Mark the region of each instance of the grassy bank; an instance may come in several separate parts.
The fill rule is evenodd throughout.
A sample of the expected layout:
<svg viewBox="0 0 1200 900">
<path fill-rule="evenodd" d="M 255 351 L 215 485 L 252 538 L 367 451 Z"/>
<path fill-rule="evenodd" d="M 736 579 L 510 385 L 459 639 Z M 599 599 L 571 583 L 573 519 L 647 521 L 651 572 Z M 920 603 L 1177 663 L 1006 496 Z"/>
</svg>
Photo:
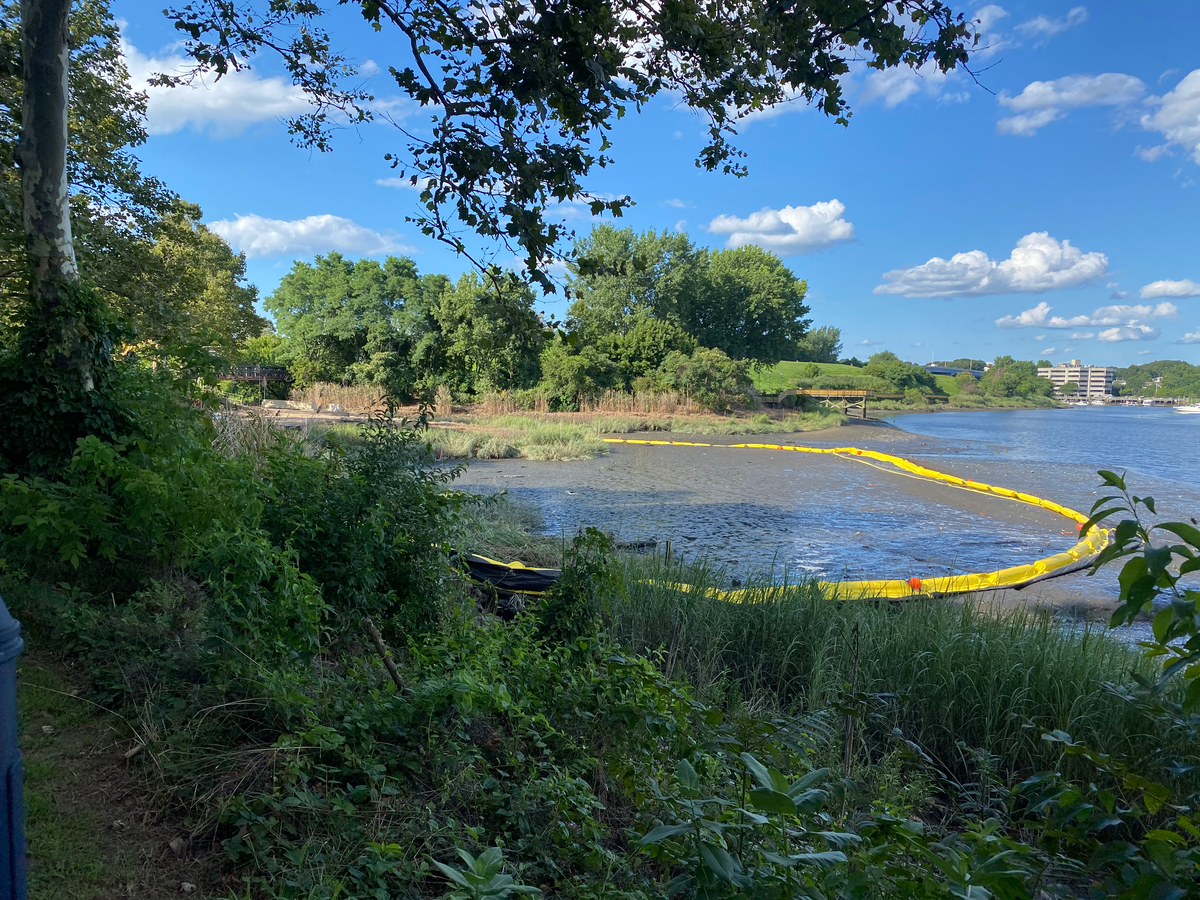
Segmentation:
<svg viewBox="0 0 1200 900">
<path fill-rule="evenodd" d="M 1045 612 L 992 611 L 975 600 L 918 600 L 899 603 L 841 602 L 828 598 L 813 582 L 758 584 L 754 603 L 730 603 L 707 594 L 705 589 L 724 586 L 719 574 L 699 563 L 665 563 L 659 554 L 620 555 L 620 585 L 609 606 L 609 631 L 634 652 L 655 655 L 666 675 L 689 682 L 701 699 L 720 707 L 742 706 L 764 715 L 792 715 L 833 707 L 848 689 L 893 698 L 880 705 L 880 714 L 947 766 L 961 773 L 981 749 L 1012 773 L 1055 764 L 1055 751 L 1039 738 L 1042 729 L 1062 728 L 1120 757 L 1150 758 L 1163 739 L 1153 720 L 1105 687 L 1108 682 L 1149 675 L 1153 667 L 1141 653 L 1097 625 L 1081 630 L 1070 629 Z M 466 547 L 504 560 L 517 559 L 534 565 L 559 566 L 569 542 L 562 536 L 542 536 L 540 516 L 531 508 L 500 496 L 479 507 L 462 537 Z M 693 586 L 685 593 L 671 587 L 679 583 Z"/>
<path fill-rule="evenodd" d="M 877 379 L 866 376 L 862 368 L 841 364 L 783 361 L 770 368 L 755 372 L 753 376 L 755 389 L 764 394 L 771 394 L 806 385 L 870 390 L 879 393 L 900 392 Z M 925 401 L 903 400 L 871 400 L 871 410 L 902 411 L 964 410 L 999 408 L 1051 408 L 1061 405 L 1057 400 L 1038 396 L 1022 397 L 985 396 L 975 392 L 964 392 L 956 379 L 946 375 L 933 375 L 936 391 L 950 399 Z"/>
<path fill-rule="evenodd" d="M 622 599 L 612 607 L 612 633 L 637 652 L 657 653 L 666 673 L 689 681 L 701 696 L 719 704 L 742 703 L 760 712 L 789 714 L 830 708 L 849 690 L 890 698 L 878 704 L 883 723 L 899 729 L 947 767 L 965 774 L 973 754 L 981 750 L 994 757 L 1005 771 L 1015 772 L 1054 765 L 1058 752 L 1039 738 L 1043 729 L 1062 728 L 1104 750 L 1129 758 L 1149 759 L 1163 739 L 1153 720 L 1103 686 L 1109 682 L 1149 674 L 1152 668 L 1139 652 L 1097 627 L 1076 632 L 1045 614 L 1020 611 L 991 612 L 973 601 L 917 600 L 900 603 L 834 602 L 809 582 L 763 588 L 756 603 L 732 604 L 705 594 L 716 578 L 702 566 L 665 565 L 658 557 L 642 556 L 625 561 Z M 669 587 L 682 581 L 696 588 L 684 594 Z"/>
<path fill-rule="evenodd" d="M 507 876 L 556 900 L 662 900 L 684 896 L 950 899 L 1002 877 L 997 897 L 1080 896 L 1107 870 L 1089 833 L 1065 847 L 1057 825 L 1030 814 L 1019 783 L 1037 770 L 1077 771 L 1089 781 L 1042 780 L 1071 801 L 1095 794 L 1090 781 L 1117 795 L 1117 826 L 1134 836 L 1169 827 L 1164 814 L 1140 818 L 1135 793 L 1111 773 L 1059 758 L 1041 729 L 1068 727 L 1158 778 L 1161 751 L 1175 749 L 1173 734 L 1100 684 L 1126 690 L 1138 658 L 1097 635 L 1066 633 L 1045 618 L 999 617 L 947 602 L 903 605 L 837 604 L 803 583 L 755 604 L 731 605 L 704 596 L 715 575 L 620 554 L 596 531 L 569 540 L 539 537 L 536 517 L 502 501 L 487 504 L 448 490 L 449 468 L 431 465 L 423 434 L 374 423 L 348 442 L 216 439 L 199 417 L 159 448 L 148 440 L 134 455 L 82 454 L 61 481 L 0 482 L 5 507 L 0 590 L 27 627 L 32 647 L 75 672 L 85 704 L 52 709 L 26 725 L 32 760 L 50 765 L 33 777 L 36 841 L 61 848 L 48 898 L 69 878 L 95 893 L 127 870 L 105 837 L 106 822 L 126 821 L 103 805 L 80 810 L 62 797 L 81 784 L 91 797 L 115 796 L 131 782 L 180 827 L 180 846 L 221 851 L 212 894 L 256 900 L 411 900 L 455 897 L 465 860 L 487 852 Z M 456 546 L 562 565 L 563 577 L 546 595 L 502 607 L 465 581 L 443 549 Z M 37 756 L 39 720 L 84 736 L 120 723 L 94 755 Z M 688 594 L 663 586 L 674 579 L 698 586 Z"/>
<path fill-rule="evenodd" d="M 869 415 L 882 411 L 891 412 L 919 412 L 960 411 L 994 409 L 1056 409 L 1064 405 L 1052 398 L 1028 397 L 1014 397 L 1010 398 L 988 397 L 961 393 L 946 402 L 913 403 L 908 401 L 884 400 L 873 400 L 870 404 Z"/>
<path fill-rule="evenodd" d="M 846 417 L 832 410 L 821 409 L 813 411 L 772 416 L 763 412 L 738 416 L 692 415 L 661 416 L 617 415 L 594 413 L 538 413 L 485 416 L 462 415 L 434 422 L 427 435 L 435 457 L 455 459 L 479 458 L 484 459 L 524 458 L 534 461 L 592 459 L 606 451 L 602 436 L 668 432 L 697 435 L 737 435 L 801 433 L 835 427 L 847 423 Z"/>
</svg>

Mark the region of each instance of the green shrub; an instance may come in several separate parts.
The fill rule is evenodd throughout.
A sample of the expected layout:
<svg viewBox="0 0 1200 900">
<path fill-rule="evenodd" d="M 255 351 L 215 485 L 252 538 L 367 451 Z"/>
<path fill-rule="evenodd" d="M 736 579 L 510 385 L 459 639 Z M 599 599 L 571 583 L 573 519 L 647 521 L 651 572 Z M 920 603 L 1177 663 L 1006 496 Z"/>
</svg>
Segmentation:
<svg viewBox="0 0 1200 900">
<path fill-rule="evenodd" d="M 590 345 L 578 346 L 561 340 L 549 343 L 541 356 L 542 379 L 537 388 L 553 409 L 574 411 L 578 409 L 582 400 L 598 396 L 605 390 L 614 386 L 618 377 L 618 368 L 609 357 Z"/>
<path fill-rule="evenodd" d="M 661 388 L 679 393 L 702 407 L 719 412 L 726 412 L 734 407 L 753 403 L 753 397 L 748 362 L 730 359 L 723 351 L 699 346 L 690 356 L 678 351 L 669 353 L 657 372 L 656 379 Z"/>
<path fill-rule="evenodd" d="M 352 443 L 331 434 L 326 447 L 311 457 L 300 443 L 281 441 L 267 456 L 264 477 L 265 499 L 261 526 L 274 545 L 295 550 L 301 570 L 313 578 L 336 615 L 355 625 L 361 614 L 387 620 L 404 632 L 426 630 L 436 622 L 439 612 L 441 542 L 463 501 L 461 494 L 443 489 L 458 474 L 456 469 L 432 466 L 424 439 L 412 429 L 398 428 L 388 421 L 372 421 Z"/>
</svg>

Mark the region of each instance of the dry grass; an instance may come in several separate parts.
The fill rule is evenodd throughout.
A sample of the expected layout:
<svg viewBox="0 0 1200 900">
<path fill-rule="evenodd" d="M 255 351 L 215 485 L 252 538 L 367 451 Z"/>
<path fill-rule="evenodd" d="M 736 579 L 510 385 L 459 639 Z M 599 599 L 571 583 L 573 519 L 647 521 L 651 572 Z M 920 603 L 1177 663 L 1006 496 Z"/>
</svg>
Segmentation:
<svg viewBox="0 0 1200 900">
<path fill-rule="evenodd" d="M 291 390 L 289 400 L 312 403 L 316 412 L 327 410 L 334 404 L 338 404 L 346 413 L 368 414 L 381 411 L 385 408 L 384 387 L 376 385 L 343 385 L 331 383 L 318 382 L 302 390 Z"/>
<path fill-rule="evenodd" d="M 441 418 L 445 418 L 450 416 L 452 412 L 452 397 L 451 392 L 446 385 L 439 385 L 435 394 L 434 403 L 436 415 Z"/>
<path fill-rule="evenodd" d="M 213 419 L 215 434 L 212 443 L 215 451 L 232 458 L 246 453 L 259 461 L 263 458 L 267 449 L 278 441 L 281 430 L 272 418 L 252 408 L 241 408 L 227 401 Z"/>
<path fill-rule="evenodd" d="M 649 393 L 645 392 L 628 393 L 608 390 L 599 398 L 582 404 L 581 411 L 587 413 L 629 414 L 648 415 L 709 415 L 708 411 L 676 392 Z"/>
<path fill-rule="evenodd" d="M 544 414 L 549 412 L 548 399 L 543 395 L 537 395 L 527 398 L 523 405 L 519 405 L 516 397 L 507 391 L 485 394 L 475 405 L 474 410 L 477 414 L 487 417 L 503 416 L 521 412 L 529 412 L 537 414 Z"/>
</svg>

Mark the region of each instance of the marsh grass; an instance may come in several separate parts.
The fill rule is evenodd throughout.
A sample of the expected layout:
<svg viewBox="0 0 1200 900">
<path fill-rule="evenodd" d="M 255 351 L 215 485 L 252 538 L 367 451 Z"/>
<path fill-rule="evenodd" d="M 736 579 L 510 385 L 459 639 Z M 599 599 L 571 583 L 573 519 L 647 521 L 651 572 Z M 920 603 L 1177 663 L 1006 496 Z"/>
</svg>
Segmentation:
<svg viewBox="0 0 1200 900">
<path fill-rule="evenodd" d="M 528 565 L 547 567 L 561 567 L 565 547 L 568 542 L 564 536 L 543 535 L 544 519 L 537 510 L 527 505 L 514 502 L 508 497 L 501 494 L 482 498 L 471 508 L 471 514 L 463 520 L 463 530 L 457 540 L 463 549 L 506 562 L 518 560 Z"/>
<path fill-rule="evenodd" d="M 762 413 L 744 417 L 694 416 L 658 416 L 514 413 L 490 416 L 472 416 L 430 430 L 428 435 L 435 457 L 456 459 L 493 459 L 519 457 L 538 461 L 591 459 L 609 449 L 600 438 L 605 435 L 623 435 L 672 432 L 695 435 L 742 435 L 807 432 L 845 424 L 846 417 L 834 411 L 821 409 L 774 418 Z"/>
<path fill-rule="evenodd" d="M 889 696 L 884 719 L 946 766 L 963 771 L 975 749 L 995 755 L 1008 772 L 1055 766 L 1058 756 L 1039 735 L 1058 727 L 1097 747 L 1128 759 L 1147 760 L 1162 743 L 1161 730 L 1143 713 L 1104 685 L 1130 683 L 1132 672 L 1151 673 L 1142 654 L 1096 627 L 1076 632 L 1044 613 L 986 610 L 971 600 L 915 600 L 899 603 L 832 600 L 810 581 L 757 585 L 755 603 L 730 603 L 708 595 L 705 589 L 720 584 L 719 574 L 701 565 L 665 564 L 660 557 L 632 557 L 624 560 L 624 592 L 611 611 L 611 629 L 632 651 L 658 654 L 667 673 L 691 682 L 702 697 L 733 699 L 764 713 L 827 709 L 854 683 L 861 692 Z M 686 594 L 670 586 L 681 582 L 694 586 Z"/>
</svg>

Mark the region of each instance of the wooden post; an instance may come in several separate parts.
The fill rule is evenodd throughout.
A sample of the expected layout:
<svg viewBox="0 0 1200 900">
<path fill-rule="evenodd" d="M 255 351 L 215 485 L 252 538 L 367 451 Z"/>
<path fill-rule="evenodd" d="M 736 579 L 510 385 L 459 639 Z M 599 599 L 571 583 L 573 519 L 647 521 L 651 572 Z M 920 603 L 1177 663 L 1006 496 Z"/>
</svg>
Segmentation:
<svg viewBox="0 0 1200 900">
<path fill-rule="evenodd" d="M 390 676 L 398 690 L 403 690 L 403 682 L 392 658 L 379 632 L 371 619 L 368 617 L 364 619 L 364 623 L 370 637 Z"/>
</svg>

